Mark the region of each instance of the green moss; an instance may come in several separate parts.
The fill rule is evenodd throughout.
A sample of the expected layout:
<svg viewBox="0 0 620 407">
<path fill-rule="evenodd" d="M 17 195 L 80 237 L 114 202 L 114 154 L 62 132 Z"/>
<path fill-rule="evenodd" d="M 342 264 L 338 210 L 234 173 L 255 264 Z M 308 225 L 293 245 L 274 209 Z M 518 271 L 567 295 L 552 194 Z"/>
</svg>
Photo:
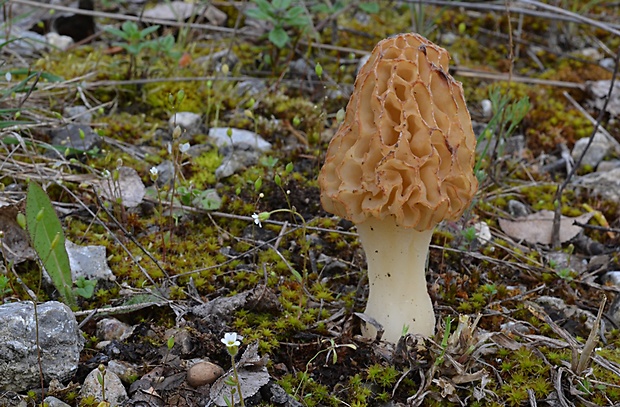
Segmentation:
<svg viewBox="0 0 620 407">
<path fill-rule="evenodd" d="M 204 153 L 197 157 L 192 158 L 191 163 L 192 163 L 190 181 L 194 183 L 195 187 L 202 190 L 212 187 L 216 183 L 215 170 L 219 167 L 222 162 L 222 158 L 216 149 L 211 150 L 211 151 Z"/>
</svg>

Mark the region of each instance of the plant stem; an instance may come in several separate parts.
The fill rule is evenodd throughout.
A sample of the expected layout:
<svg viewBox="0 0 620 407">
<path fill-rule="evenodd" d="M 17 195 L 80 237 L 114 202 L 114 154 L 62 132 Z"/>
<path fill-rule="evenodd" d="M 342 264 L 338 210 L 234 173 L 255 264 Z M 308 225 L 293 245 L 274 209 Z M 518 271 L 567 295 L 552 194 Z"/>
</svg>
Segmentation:
<svg viewBox="0 0 620 407">
<path fill-rule="evenodd" d="M 237 390 L 239 394 L 240 402 L 241 407 L 245 407 L 243 396 L 241 391 L 241 387 L 239 378 L 235 361 L 235 356 L 231 355 L 231 360 L 232 364 L 233 372 L 235 379 Z M 232 401 L 234 407 L 234 398 Z"/>
</svg>

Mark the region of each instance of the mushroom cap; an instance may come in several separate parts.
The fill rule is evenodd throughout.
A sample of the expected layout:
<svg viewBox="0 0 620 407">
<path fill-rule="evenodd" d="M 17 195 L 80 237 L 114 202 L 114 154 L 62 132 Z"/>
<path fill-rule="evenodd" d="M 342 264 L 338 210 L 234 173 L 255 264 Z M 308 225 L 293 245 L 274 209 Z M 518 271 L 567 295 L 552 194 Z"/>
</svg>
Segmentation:
<svg viewBox="0 0 620 407">
<path fill-rule="evenodd" d="M 445 219 L 458 219 L 469 204 L 477 189 L 478 183 L 473 173 L 476 139 L 466 105 L 461 84 L 453 79 L 448 72 L 449 53 L 416 33 L 399 34 L 379 42 L 356 78 L 354 90 L 347 107 L 344 121 L 330 143 L 319 178 L 322 205 L 324 210 L 360 224 L 370 217 L 382 219 L 393 215 L 396 225 L 421 231 L 430 229 Z"/>
</svg>

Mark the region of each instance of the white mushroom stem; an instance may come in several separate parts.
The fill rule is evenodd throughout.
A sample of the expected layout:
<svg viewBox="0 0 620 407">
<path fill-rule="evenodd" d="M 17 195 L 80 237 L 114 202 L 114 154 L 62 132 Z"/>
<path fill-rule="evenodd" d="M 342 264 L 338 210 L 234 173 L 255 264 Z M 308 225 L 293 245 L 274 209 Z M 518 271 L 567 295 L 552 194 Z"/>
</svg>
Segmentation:
<svg viewBox="0 0 620 407">
<path fill-rule="evenodd" d="M 426 261 L 433 230 L 423 231 L 396 226 L 393 216 L 382 220 L 371 218 L 356 226 L 367 258 L 369 286 L 369 296 L 365 313 L 383 326 L 384 332 L 382 339 L 396 344 L 402 335 L 404 326 L 408 326 L 408 333 L 415 333 L 430 337 L 434 334 L 435 318 L 433 306 L 427 290 L 425 275 Z M 377 331 L 372 325 L 363 323 L 362 330 L 364 337 L 375 338 Z"/>
</svg>

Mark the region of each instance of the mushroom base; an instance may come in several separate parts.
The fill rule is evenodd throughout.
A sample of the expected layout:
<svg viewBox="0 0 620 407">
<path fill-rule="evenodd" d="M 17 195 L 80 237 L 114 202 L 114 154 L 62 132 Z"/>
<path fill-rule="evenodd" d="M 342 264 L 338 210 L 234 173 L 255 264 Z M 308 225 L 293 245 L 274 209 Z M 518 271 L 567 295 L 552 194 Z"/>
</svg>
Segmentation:
<svg viewBox="0 0 620 407">
<path fill-rule="evenodd" d="M 371 218 L 356 226 L 367 258 L 369 286 L 369 296 L 366 309 L 364 313 L 382 325 L 384 330 L 383 339 L 396 344 L 404 332 L 432 336 L 435 328 L 435 316 L 432 302 L 428 293 L 425 275 L 426 261 L 433 230 L 421 231 L 397 226 L 392 216 L 383 220 Z M 377 331 L 372 324 L 362 323 L 362 332 L 365 337 L 376 338 Z M 403 330 L 406 325 L 408 330 Z"/>
</svg>

